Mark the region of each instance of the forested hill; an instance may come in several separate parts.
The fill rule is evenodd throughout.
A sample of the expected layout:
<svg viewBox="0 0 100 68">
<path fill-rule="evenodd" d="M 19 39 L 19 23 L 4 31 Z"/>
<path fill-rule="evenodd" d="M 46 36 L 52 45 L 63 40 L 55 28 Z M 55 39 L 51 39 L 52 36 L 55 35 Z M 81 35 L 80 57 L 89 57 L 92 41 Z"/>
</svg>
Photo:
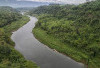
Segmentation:
<svg viewBox="0 0 100 68">
<path fill-rule="evenodd" d="M 97 1 L 88 2 L 83 4 L 77 5 L 57 5 L 41 6 L 30 11 L 29 14 L 32 15 L 38 15 L 38 19 L 39 19 L 38 23 L 36 24 L 36 28 L 33 30 L 36 37 L 46 44 L 50 47 L 56 49 L 58 51 L 70 56 L 78 61 L 84 62 L 85 64 L 89 64 L 89 68 L 99 68 L 100 66 L 100 34 L 100 4 L 100 0 L 95 0 Z M 48 39 L 48 35 L 60 40 L 60 43 L 62 43 L 65 45 L 60 45 L 54 42 L 51 42 L 50 40 L 50 36 L 49 39 Z M 40 33 L 44 33 L 45 35 L 40 38 L 39 33 L 42 35 L 44 35 Z M 45 40 L 46 37 L 48 40 Z M 42 32 L 39 32 L 40 30 Z M 52 37 L 51 39 L 53 40 Z M 50 42 L 52 43 L 49 43 Z"/>
<path fill-rule="evenodd" d="M 19 12 L 12 8 L 7 6 L 3 6 L 1 7 L 0 8 L 0 27 L 2 27 L 9 24 L 14 21 L 15 21 L 21 18 L 21 14 L 19 14 Z"/>
<path fill-rule="evenodd" d="M 8 11 L 13 12 L 17 12 L 14 8 L 7 6 L 0 6 L 0 11 Z"/>
<path fill-rule="evenodd" d="M 32 10 L 28 13 L 32 14 L 30 15 L 35 14 L 39 14 L 37 15 L 42 14 L 46 14 L 55 15 L 57 18 L 57 16 L 63 18 L 65 17 L 69 19 L 72 17 L 71 21 L 73 19 L 77 19 L 75 18 L 82 16 L 87 16 L 87 14 L 94 14 L 94 16 L 98 16 L 97 13 L 97 11 L 98 13 L 100 9 L 99 5 L 100 7 L 100 1 L 98 0 L 97 1 L 89 2 L 87 2 L 87 3 L 76 6 L 74 5 L 65 5 L 53 4 L 52 6 L 52 4 L 48 6 L 41 6 Z"/>
<path fill-rule="evenodd" d="M 33 63 L 30 61 L 25 60 L 25 59 L 19 52 L 14 49 L 14 45 L 15 45 L 10 38 L 11 34 L 13 34 L 11 32 L 19 28 L 25 24 L 29 21 L 29 18 L 25 16 L 23 16 L 18 12 L 14 9 L 10 7 L 4 6 L 6 7 L 3 6 L 1 7 L 0 8 L 0 68 L 37 68 L 37 66 Z"/>
</svg>

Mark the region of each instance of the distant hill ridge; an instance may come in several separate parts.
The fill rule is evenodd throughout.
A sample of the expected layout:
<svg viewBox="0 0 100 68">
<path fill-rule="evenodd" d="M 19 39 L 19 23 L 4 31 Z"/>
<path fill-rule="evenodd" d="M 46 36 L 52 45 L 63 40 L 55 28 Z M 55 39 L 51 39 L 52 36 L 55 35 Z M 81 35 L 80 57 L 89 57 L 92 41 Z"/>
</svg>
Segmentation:
<svg viewBox="0 0 100 68">
<path fill-rule="evenodd" d="M 18 7 L 36 7 L 42 5 L 46 5 L 51 4 L 46 2 L 41 2 L 29 1 L 23 1 L 11 0 L 0 0 L 0 6 L 5 6 Z"/>
</svg>

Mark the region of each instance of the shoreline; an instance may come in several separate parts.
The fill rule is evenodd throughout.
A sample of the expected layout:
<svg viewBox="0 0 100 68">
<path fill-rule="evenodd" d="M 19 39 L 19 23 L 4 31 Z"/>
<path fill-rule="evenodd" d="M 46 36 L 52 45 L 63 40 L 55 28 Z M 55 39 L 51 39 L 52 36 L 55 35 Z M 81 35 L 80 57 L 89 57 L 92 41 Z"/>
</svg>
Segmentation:
<svg viewBox="0 0 100 68">
<path fill-rule="evenodd" d="M 51 49 L 55 52 L 59 53 L 67 57 L 68 57 L 76 62 L 81 65 L 84 65 L 84 68 L 86 67 L 86 64 L 83 62 L 79 61 L 68 55 L 64 53 L 60 52 L 56 49 L 52 48 L 47 44 L 42 41 L 42 40 L 38 38 L 34 32 L 34 30 L 37 28 L 34 28 L 33 31 L 34 37 L 40 42 Z"/>
</svg>

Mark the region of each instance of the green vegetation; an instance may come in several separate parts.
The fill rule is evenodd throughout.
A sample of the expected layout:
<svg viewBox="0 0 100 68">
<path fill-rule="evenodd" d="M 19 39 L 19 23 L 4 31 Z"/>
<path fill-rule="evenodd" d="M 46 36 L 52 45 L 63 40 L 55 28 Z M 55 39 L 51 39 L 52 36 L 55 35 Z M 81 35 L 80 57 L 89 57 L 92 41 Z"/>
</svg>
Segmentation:
<svg viewBox="0 0 100 68">
<path fill-rule="evenodd" d="M 7 25 L 14 21 L 18 20 L 19 19 L 22 17 L 21 14 L 20 14 L 16 11 L 14 11 L 16 10 L 10 7 L 0 7 L 0 27 L 6 26 Z"/>
<path fill-rule="evenodd" d="M 18 20 L 13 22 L 10 24 L 3 27 L 4 28 L 6 33 L 9 33 L 10 31 L 10 35 L 12 31 L 14 31 L 19 28 L 25 24 L 29 21 L 29 18 L 27 16 L 23 16 L 22 18 Z"/>
<path fill-rule="evenodd" d="M 0 7 L 0 68 L 38 68 L 36 64 L 30 61 L 26 60 L 25 59 L 19 52 L 15 50 L 13 46 L 14 46 L 14 44 L 10 38 L 11 34 L 11 32 L 17 29 L 25 24 L 29 21 L 29 18 L 25 16 L 23 16 L 20 14 L 19 13 L 19 12 L 14 9 L 10 7 Z"/>
<path fill-rule="evenodd" d="M 23 7 L 19 8 L 16 8 L 16 10 L 23 12 L 28 12 L 28 11 L 33 9 L 33 7 Z"/>
<path fill-rule="evenodd" d="M 38 39 L 45 44 L 54 49 L 71 57 L 77 61 L 82 62 L 85 64 L 87 64 L 89 68 L 99 68 L 100 66 L 100 33 L 100 0 L 96 0 L 98 1 L 88 2 L 83 4 L 77 5 L 79 6 L 71 5 L 57 5 L 59 4 L 46 6 L 41 6 L 30 11 L 29 14 L 32 15 L 38 15 L 38 17 L 39 21 L 36 24 L 36 26 L 34 30 L 33 31 L 37 39 Z"/>
</svg>

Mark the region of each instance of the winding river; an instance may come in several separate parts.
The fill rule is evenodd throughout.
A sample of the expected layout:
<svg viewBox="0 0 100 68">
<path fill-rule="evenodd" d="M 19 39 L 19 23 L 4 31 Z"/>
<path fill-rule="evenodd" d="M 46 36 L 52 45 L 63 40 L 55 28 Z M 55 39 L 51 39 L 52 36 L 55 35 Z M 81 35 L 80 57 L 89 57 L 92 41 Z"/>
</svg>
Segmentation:
<svg viewBox="0 0 100 68">
<path fill-rule="evenodd" d="M 30 17 L 30 21 L 25 25 L 17 30 L 18 31 L 13 32 L 13 33 L 11 37 L 11 38 L 15 43 L 16 44 L 15 49 L 19 51 L 27 60 L 30 60 L 34 62 L 39 66 L 41 67 L 39 68 L 84 68 L 84 65 L 75 61 L 70 58 L 66 56 L 51 49 L 37 40 L 34 36 L 34 34 L 32 34 L 32 31 L 35 26 L 35 23 L 38 21 L 37 18 L 33 17 Z"/>
</svg>

